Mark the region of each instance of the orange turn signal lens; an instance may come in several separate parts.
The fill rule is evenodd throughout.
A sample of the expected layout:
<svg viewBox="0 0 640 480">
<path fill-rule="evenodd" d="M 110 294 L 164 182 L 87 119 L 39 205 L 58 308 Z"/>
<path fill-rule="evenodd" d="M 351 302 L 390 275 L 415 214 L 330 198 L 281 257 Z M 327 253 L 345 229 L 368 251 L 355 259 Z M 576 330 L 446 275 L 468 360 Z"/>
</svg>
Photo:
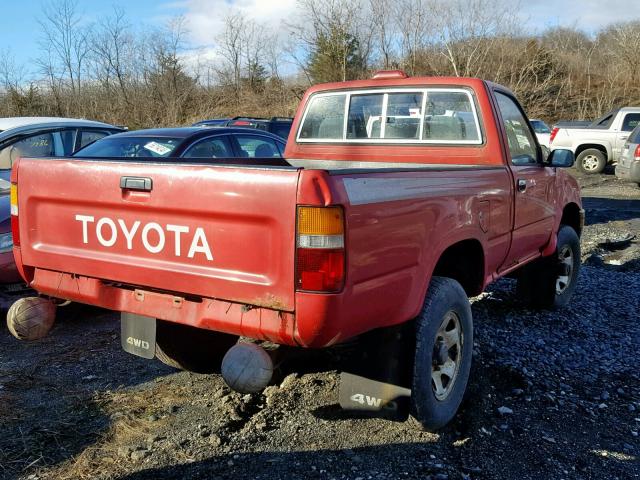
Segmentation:
<svg viewBox="0 0 640 480">
<path fill-rule="evenodd" d="M 16 184 L 12 183 L 10 186 L 10 205 L 11 215 L 18 215 L 18 192 L 17 188 L 18 188 Z"/>
<path fill-rule="evenodd" d="M 342 208 L 338 207 L 322 207 L 300 206 L 297 213 L 298 225 L 298 235 L 340 235 L 344 233 L 344 225 Z"/>
</svg>

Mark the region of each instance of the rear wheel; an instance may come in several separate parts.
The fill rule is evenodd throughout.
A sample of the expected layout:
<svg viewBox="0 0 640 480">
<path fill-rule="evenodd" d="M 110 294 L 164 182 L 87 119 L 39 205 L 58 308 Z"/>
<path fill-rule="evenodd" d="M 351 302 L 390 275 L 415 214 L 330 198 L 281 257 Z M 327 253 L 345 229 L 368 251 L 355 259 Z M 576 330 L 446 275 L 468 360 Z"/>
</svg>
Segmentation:
<svg viewBox="0 0 640 480">
<path fill-rule="evenodd" d="M 222 359 L 226 353 L 237 341 L 238 337 L 233 335 L 191 327 L 167 321 L 157 320 L 156 329 L 156 347 L 155 354 L 157 359 L 172 367 L 197 373 L 219 373 Z"/>
<path fill-rule="evenodd" d="M 517 294 L 526 304 L 535 308 L 545 308 L 550 309 L 563 307 L 568 304 L 575 290 L 581 263 L 579 237 L 573 228 L 567 225 L 561 225 L 558 234 L 556 252 L 551 256 L 538 259 L 531 264 L 524 267 L 518 275 Z"/>
<path fill-rule="evenodd" d="M 412 385 L 411 402 L 412 414 L 425 430 L 434 431 L 444 426 L 453 419 L 463 399 L 470 371 L 473 342 L 473 333 L 471 309 L 466 293 L 459 283 L 453 279 L 433 276 L 422 311 L 416 320 L 416 345 Z"/>
<path fill-rule="evenodd" d="M 578 154 L 576 165 L 579 170 L 584 173 L 591 174 L 601 173 L 605 169 L 607 162 L 606 155 L 601 151 L 597 149 L 587 149 Z"/>
</svg>

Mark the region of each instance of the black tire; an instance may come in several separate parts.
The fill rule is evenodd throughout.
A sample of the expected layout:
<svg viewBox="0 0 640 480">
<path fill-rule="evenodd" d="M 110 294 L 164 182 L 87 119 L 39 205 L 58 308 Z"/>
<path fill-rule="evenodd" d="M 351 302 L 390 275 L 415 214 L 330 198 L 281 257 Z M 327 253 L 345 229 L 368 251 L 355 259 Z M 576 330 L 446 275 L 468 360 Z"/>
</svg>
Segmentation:
<svg viewBox="0 0 640 480">
<path fill-rule="evenodd" d="M 594 174 L 601 173 L 605 168 L 607 164 L 607 158 L 605 153 L 597 149 L 586 149 L 577 156 L 576 163 L 577 169 L 583 173 L 588 174 Z"/>
<path fill-rule="evenodd" d="M 422 310 L 416 320 L 416 345 L 412 380 L 411 413 L 424 430 L 434 431 L 443 427 L 453 419 L 463 399 L 471 366 L 473 343 L 473 330 L 471 310 L 467 295 L 461 285 L 453 279 L 441 277 L 432 277 Z M 440 332 L 443 324 L 446 332 L 453 332 L 453 328 L 448 331 L 452 312 L 457 317 L 461 344 L 455 353 L 453 347 L 443 354 Z M 445 386 L 441 371 L 445 368 L 444 357 L 448 363 L 455 356 L 457 360 L 454 374 Z M 439 376 L 441 385 L 447 392 L 444 398 L 441 390 L 439 399 L 434 375 Z"/>
<path fill-rule="evenodd" d="M 549 257 L 541 258 L 522 268 L 518 275 L 517 286 L 517 295 L 525 304 L 533 308 L 554 309 L 566 306 L 569 302 L 575 290 L 580 269 L 580 240 L 574 229 L 567 225 L 561 225 L 558 234 L 557 247 L 555 253 Z M 570 250 L 572 261 L 571 269 L 567 272 L 566 261 L 567 248 Z M 566 282 L 561 280 L 560 276 L 567 276 Z"/>
<path fill-rule="evenodd" d="M 238 340 L 238 336 L 196 328 L 166 321 L 158 320 L 156 326 L 156 344 L 155 355 L 158 360 L 174 368 L 199 373 L 219 373 L 222 359 L 226 353 Z"/>
</svg>

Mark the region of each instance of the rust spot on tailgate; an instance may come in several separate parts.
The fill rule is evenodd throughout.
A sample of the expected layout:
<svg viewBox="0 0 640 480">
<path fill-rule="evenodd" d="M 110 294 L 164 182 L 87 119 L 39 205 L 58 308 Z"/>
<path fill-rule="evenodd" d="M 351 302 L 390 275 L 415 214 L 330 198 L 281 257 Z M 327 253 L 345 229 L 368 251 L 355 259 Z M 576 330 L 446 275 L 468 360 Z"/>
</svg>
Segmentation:
<svg viewBox="0 0 640 480">
<path fill-rule="evenodd" d="M 276 296 L 271 294 L 267 294 L 264 298 L 259 298 L 255 299 L 250 302 L 251 306 L 266 308 L 274 310 L 286 310 L 286 303 Z"/>
</svg>

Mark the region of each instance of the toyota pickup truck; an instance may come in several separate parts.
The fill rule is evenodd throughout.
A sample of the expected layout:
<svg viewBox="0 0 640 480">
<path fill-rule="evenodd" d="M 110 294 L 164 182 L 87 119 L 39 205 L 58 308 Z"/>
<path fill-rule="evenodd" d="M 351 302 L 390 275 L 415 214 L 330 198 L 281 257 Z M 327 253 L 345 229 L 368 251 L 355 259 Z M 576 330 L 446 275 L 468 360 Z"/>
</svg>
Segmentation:
<svg viewBox="0 0 640 480">
<path fill-rule="evenodd" d="M 578 185 L 562 168 L 573 164 L 571 151 L 558 149 L 545 158 L 523 109 L 509 89 L 477 78 L 409 78 L 401 71 L 378 72 L 372 79 L 319 85 L 309 89 L 302 100 L 290 133 L 282 166 L 252 158 L 242 164 L 221 159 L 115 158 L 19 159 L 11 171 L 11 205 L 15 255 L 22 277 L 42 295 L 13 304 L 8 315 L 9 329 L 20 339 L 45 333 L 52 323 L 52 299 L 80 302 L 122 312 L 122 346 L 129 352 L 194 371 L 220 371 L 230 387 L 247 392 L 257 391 L 268 383 L 273 366 L 263 344 L 323 349 L 374 333 L 405 327 L 395 338 L 399 348 L 387 358 L 388 344 L 370 347 L 366 354 L 400 366 L 395 397 L 375 383 L 358 382 L 340 404 L 357 408 L 392 408 L 396 397 L 405 396 L 411 413 L 425 429 L 439 429 L 452 419 L 463 398 L 471 366 L 474 333 L 469 298 L 480 294 L 490 282 L 506 275 L 517 279 L 517 291 L 526 305 L 545 308 L 565 307 L 575 290 L 580 264 L 579 238 L 584 219 Z M 394 361 L 405 353 L 407 363 Z"/>
<path fill-rule="evenodd" d="M 626 107 L 611 111 L 585 128 L 553 128 L 550 137 L 550 149 L 570 149 L 576 155 L 576 166 L 582 173 L 593 174 L 602 172 L 608 164 L 613 164 L 619 161 L 623 152 L 623 148 L 631 132 L 640 122 L 640 107 Z"/>
</svg>

